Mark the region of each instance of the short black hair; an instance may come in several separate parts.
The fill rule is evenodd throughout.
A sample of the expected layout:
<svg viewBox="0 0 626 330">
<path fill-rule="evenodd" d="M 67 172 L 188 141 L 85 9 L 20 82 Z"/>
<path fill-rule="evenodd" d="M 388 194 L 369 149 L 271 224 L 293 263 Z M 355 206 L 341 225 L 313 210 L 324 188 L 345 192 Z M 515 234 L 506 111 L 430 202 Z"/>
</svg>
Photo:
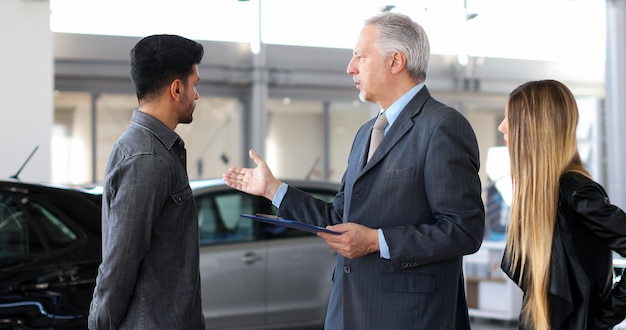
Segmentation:
<svg viewBox="0 0 626 330">
<path fill-rule="evenodd" d="M 192 74 L 194 65 L 199 64 L 204 54 L 204 50 L 202 44 L 192 40 L 176 35 L 158 34 L 160 35 L 152 35 L 141 39 L 130 51 L 131 75 L 131 79 L 135 87 L 136 93 L 138 100 L 153 96 L 160 92 L 162 88 L 166 86 L 176 79 L 180 79 L 185 83 L 187 77 Z"/>
</svg>

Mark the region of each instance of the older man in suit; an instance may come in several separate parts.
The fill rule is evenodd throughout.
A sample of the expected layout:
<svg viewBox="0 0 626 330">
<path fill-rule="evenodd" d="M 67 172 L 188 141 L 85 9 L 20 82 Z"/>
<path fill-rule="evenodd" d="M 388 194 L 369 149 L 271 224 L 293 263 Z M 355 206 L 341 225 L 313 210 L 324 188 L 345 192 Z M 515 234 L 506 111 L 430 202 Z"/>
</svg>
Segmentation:
<svg viewBox="0 0 626 330">
<path fill-rule="evenodd" d="M 326 321 L 326 329 L 428 329 L 469 329 L 470 325 L 465 297 L 462 264 L 462 256 L 477 251 L 481 244 L 484 230 L 484 211 L 479 175 L 479 153 L 475 135 L 470 125 L 461 113 L 435 100 L 424 85 L 429 57 L 429 43 L 424 30 L 407 16 L 395 13 L 383 13 L 366 20 L 347 70 L 353 78 L 362 100 L 380 105 L 381 114 L 363 125 L 355 137 L 340 189 L 333 203 L 325 203 L 276 179 L 263 159 L 251 150 L 250 155 L 257 168 L 230 168 L 223 180 L 231 187 L 270 199 L 279 208 L 278 215 L 343 232 L 339 235 L 318 233 L 338 254 Z M 380 142 L 371 140 L 378 130 L 385 135 Z"/>
</svg>

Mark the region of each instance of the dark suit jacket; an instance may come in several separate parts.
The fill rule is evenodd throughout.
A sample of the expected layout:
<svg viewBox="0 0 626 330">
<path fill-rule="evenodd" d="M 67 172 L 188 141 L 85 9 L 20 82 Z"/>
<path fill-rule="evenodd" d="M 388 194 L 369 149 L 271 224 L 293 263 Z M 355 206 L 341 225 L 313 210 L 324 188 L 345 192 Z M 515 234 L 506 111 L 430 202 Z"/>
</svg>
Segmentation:
<svg viewBox="0 0 626 330">
<path fill-rule="evenodd" d="M 610 329 L 616 324 L 622 321 L 626 315 L 626 275 L 613 290 L 612 249 L 626 257 L 626 213 L 611 204 L 604 190 L 599 184 L 580 174 L 568 173 L 561 178 L 557 222 L 553 239 L 549 285 L 549 295 L 550 323 L 551 329 L 558 330 Z M 502 268 L 515 282 L 519 282 L 519 274 L 511 274 L 507 261 L 503 259 Z M 532 329 L 521 322 L 520 328 Z"/>
<path fill-rule="evenodd" d="M 481 244 L 484 230 L 484 213 L 479 175 L 479 151 L 473 130 L 463 115 L 433 99 L 425 86 L 405 107 L 387 133 L 369 163 L 365 164 L 373 119 L 362 126 L 355 137 L 340 190 L 333 204 L 327 204 L 291 187 L 287 191 L 278 213 L 281 216 L 297 219 L 320 226 L 345 222 L 354 222 L 373 228 L 382 228 L 390 250 L 391 260 L 383 259 L 376 253 L 350 260 L 338 255 L 326 323 L 326 330 L 345 329 L 425 329 L 469 329 L 462 271 L 462 256 L 477 251 Z"/>
</svg>

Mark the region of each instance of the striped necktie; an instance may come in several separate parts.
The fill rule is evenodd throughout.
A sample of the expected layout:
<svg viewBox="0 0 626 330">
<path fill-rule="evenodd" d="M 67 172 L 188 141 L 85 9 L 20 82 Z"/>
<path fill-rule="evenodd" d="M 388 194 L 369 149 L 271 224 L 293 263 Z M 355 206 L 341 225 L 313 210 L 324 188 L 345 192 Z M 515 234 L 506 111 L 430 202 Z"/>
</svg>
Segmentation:
<svg viewBox="0 0 626 330">
<path fill-rule="evenodd" d="M 370 143 L 368 157 L 368 162 L 383 138 L 385 129 L 388 123 L 385 112 L 382 112 L 378 117 L 375 122 L 372 130 Z"/>
</svg>

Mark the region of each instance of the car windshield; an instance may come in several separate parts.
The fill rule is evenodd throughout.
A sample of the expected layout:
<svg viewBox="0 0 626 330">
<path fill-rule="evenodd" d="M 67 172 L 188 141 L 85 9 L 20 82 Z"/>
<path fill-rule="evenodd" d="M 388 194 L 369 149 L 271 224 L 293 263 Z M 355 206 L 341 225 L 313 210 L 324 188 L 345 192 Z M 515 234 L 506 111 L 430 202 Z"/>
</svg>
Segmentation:
<svg viewBox="0 0 626 330">
<path fill-rule="evenodd" d="M 17 198 L 14 196 L 6 194 L 0 194 L 0 257 L 7 257 L 40 253 L 47 250 L 54 250 L 63 248 L 69 245 L 77 239 L 77 234 L 71 229 L 57 216 L 50 210 L 41 204 L 26 197 Z"/>
</svg>

